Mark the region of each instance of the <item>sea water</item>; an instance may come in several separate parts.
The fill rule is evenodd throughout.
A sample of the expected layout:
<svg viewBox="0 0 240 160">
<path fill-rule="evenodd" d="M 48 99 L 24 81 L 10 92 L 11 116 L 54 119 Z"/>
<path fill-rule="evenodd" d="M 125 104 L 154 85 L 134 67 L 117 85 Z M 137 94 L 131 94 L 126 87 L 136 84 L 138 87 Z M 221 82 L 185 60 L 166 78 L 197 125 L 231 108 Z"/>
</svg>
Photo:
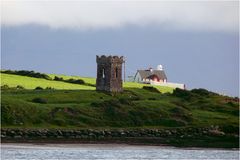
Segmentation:
<svg viewBox="0 0 240 160">
<path fill-rule="evenodd" d="M 53 160 L 59 159 L 74 160 L 85 160 L 83 159 L 90 160 L 102 159 L 107 160 L 112 160 L 119 159 L 117 160 L 140 159 L 202 159 L 207 159 L 211 160 L 215 159 L 234 160 L 239 160 L 239 150 L 210 149 L 192 148 L 180 148 L 157 146 L 144 146 L 132 145 L 110 144 L 1 144 L 1 159 L 4 160 Z"/>
</svg>

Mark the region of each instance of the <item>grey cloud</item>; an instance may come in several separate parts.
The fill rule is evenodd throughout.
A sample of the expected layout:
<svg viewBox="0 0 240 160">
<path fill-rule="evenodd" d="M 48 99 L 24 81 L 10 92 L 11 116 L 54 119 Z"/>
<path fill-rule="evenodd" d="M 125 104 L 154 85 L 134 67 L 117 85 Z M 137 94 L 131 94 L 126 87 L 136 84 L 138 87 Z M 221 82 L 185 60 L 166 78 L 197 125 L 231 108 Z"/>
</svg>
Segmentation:
<svg viewBox="0 0 240 160">
<path fill-rule="evenodd" d="M 172 1 L 168 2 L 160 1 L 138 1 L 140 2 L 134 1 L 90 1 L 91 2 L 83 1 L 27 1 L 20 0 L 16 1 L 2 1 L 2 24 L 4 25 L 11 26 L 29 24 L 33 23 L 34 24 L 46 25 L 52 28 L 74 28 L 84 30 L 89 29 L 116 28 L 123 27 L 128 24 L 144 26 L 149 24 L 160 25 L 168 25 L 171 29 L 190 30 L 207 30 L 234 31 L 238 31 L 238 1 L 228 1 L 210 1 L 196 2 Z"/>
</svg>

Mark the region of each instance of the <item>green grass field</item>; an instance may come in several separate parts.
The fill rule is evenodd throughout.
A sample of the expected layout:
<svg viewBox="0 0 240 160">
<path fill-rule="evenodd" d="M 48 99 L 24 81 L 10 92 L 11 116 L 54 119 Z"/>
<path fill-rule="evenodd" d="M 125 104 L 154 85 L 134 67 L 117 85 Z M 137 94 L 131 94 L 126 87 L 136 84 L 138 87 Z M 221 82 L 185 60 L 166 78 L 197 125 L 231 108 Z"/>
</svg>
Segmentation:
<svg viewBox="0 0 240 160">
<path fill-rule="evenodd" d="M 208 126 L 213 125 L 238 127 L 239 110 L 237 102 L 229 102 L 225 101 L 226 97 L 222 96 L 206 91 L 184 91 L 172 94 L 174 88 L 162 87 L 157 88 L 162 92 L 151 91 L 141 88 L 146 85 L 130 82 L 124 83 L 124 92 L 114 95 L 96 91 L 95 87 L 84 85 L 74 84 L 63 82 L 23 76 L 6 74 L 1 73 L 1 85 L 7 85 L 11 87 L 15 87 L 19 84 L 26 89 L 6 89 L 2 90 L 1 101 L 2 119 L 2 127 L 28 127 L 32 128 L 39 127 L 56 128 L 61 127 L 65 127 L 69 128 L 74 127 L 148 127 L 173 127 L 196 126 Z M 95 79 L 75 76 L 56 75 L 67 79 L 71 78 L 78 79 L 82 79 L 89 84 L 95 84 Z M 51 87 L 55 90 L 33 90 L 38 86 L 44 88 Z M 52 77 L 57 76 L 52 74 L 50 76 Z"/>
<path fill-rule="evenodd" d="M 86 85 L 73 84 L 65 82 L 56 81 L 48 80 L 40 78 L 27 77 L 25 76 L 16 75 L 1 73 L 1 86 L 6 85 L 8 85 L 10 87 L 15 87 L 19 85 L 23 86 L 26 89 L 34 89 L 39 86 L 43 88 L 50 87 L 55 89 L 74 90 L 80 90 L 78 89 L 87 90 L 95 90 L 95 87 L 90 86 Z M 56 76 L 61 77 L 66 80 L 67 79 L 73 78 L 74 79 L 81 79 L 85 81 L 85 83 L 95 85 L 96 81 L 96 79 L 94 78 L 86 77 L 74 76 L 70 76 L 54 74 L 47 74 L 52 78 L 54 78 Z M 131 82 L 127 82 L 123 84 L 124 89 L 125 88 L 141 88 L 144 86 L 150 86 L 146 84 L 142 84 Z M 173 90 L 174 89 L 169 87 L 155 86 L 158 90 L 162 92 L 162 93 L 169 92 L 171 93 Z"/>
<path fill-rule="evenodd" d="M 84 85 L 74 84 L 64 82 L 47 80 L 45 79 L 28 77 L 24 76 L 7 74 L 1 73 L 1 86 L 6 85 L 7 85 L 10 87 L 15 87 L 18 85 L 20 85 L 27 89 L 34 89 L 39 86 L 43 88 L 50 87 L 54 88 L 55 89 L 67 89 L 72 90 L 76 89 L 89 90 L 93 90 L 96 88 L 94 87 Z"/>
<path fill-rule="evenodd" d="M 239 134 L 239 105 L 235 98 L 231 97 L 223 96 L 201 89 L 188 91 L 166 87 L 155 87 L 159 90 L 145 89 L 142 87 L 147 85 L 130 82 L 124 83 L 124 92 L 115 94 L 100 92 L 95 90 L 95 78 L 49 74 L 52 79 L 56 76 L 66 79 L 80 79 L 84 80 L 86 84 L 75 84 L 59 81 L 49 80 L 18 75 L 1 73 L 1 86 L 5 85 L 9 86 L 1 89 L 1 128 L 44 129 L 90 129 L 122 129 L 126 130 L 147 128 L 152 129 L 154 128 L 167 130 L 172 129 L 189 127 L 196 128 L 201 128 L 213 126 L 217 126 L 227 135 L 222 137 L 216 136 L 205 136 L 195 139 L 188 138 L 180 139 L 172 137 L 165 139 L 167 144 L 171 144 L 177 146 L 181 146 L 230 147 L 238 147 L 238 137 L 235 136 Z M 38 86 L 44 88 L 41 90 L 34 89 Z M 19 84 L 25 89 L 16 88 Z M 53 89 L 44 89 L 47 87 L 55 88 Z"/>
<path fill-rule="evenodd" d="M 208 126 L 212 125 L 227 126 L 238 126 L 238 104 L 230 104 L 220 101 L 217 96 L 208 98 L 214 103 L 204 104 L 208 106 L 203 108 L 199 100 L 194 99 L 189 102 L 183 101 L 182 98 L 177 97 L 166 94 L 161 94 L 141 89 L 127 89 L 124 93 L 114 96 L 93 90 L 83 90 L 79 91 L 69 90 L 42 90 L 38 91 L 34 90 L 7 90 L 2 92 L 2 127 L 45 127 L 49 128 L 66 127 L 136 127 L 171 127 L 194 126 Z M 44 101 L 33 101 L 37 98 Z"/>
</svg>

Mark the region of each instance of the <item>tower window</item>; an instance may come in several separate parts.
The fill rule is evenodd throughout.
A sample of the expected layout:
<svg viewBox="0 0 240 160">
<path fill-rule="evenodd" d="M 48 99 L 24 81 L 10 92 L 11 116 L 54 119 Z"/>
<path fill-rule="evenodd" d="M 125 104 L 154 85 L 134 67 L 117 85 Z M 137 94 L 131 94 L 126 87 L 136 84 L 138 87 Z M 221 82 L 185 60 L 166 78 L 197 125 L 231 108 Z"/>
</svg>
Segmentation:
<svg viewBox="0 0 240 160">
<path fill-rule="evenodd" d="M 115 71 L 115 78 L 118 78 L 118 68 L 116 68 Z"/>
<path fill-rule="evenodd" d="M 105 78 L 105 69 L 103 67 L 102 74 L 102 78 Z"/>
</svg>

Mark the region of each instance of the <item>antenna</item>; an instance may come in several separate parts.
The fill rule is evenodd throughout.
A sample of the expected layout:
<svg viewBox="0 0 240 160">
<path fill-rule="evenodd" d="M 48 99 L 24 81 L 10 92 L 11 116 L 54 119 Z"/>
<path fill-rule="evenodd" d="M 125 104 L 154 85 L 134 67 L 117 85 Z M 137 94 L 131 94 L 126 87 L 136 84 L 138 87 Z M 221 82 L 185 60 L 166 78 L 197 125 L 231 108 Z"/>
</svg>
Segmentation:
<svg viewBox="0 0 240 160">
<path fill-rule="evenodd" d="M 126 82 L 126 66 L 125 68 L 126 57 L 124 55 L 123 59 L 124 67 L 124 82 Z"/>
</svg>

